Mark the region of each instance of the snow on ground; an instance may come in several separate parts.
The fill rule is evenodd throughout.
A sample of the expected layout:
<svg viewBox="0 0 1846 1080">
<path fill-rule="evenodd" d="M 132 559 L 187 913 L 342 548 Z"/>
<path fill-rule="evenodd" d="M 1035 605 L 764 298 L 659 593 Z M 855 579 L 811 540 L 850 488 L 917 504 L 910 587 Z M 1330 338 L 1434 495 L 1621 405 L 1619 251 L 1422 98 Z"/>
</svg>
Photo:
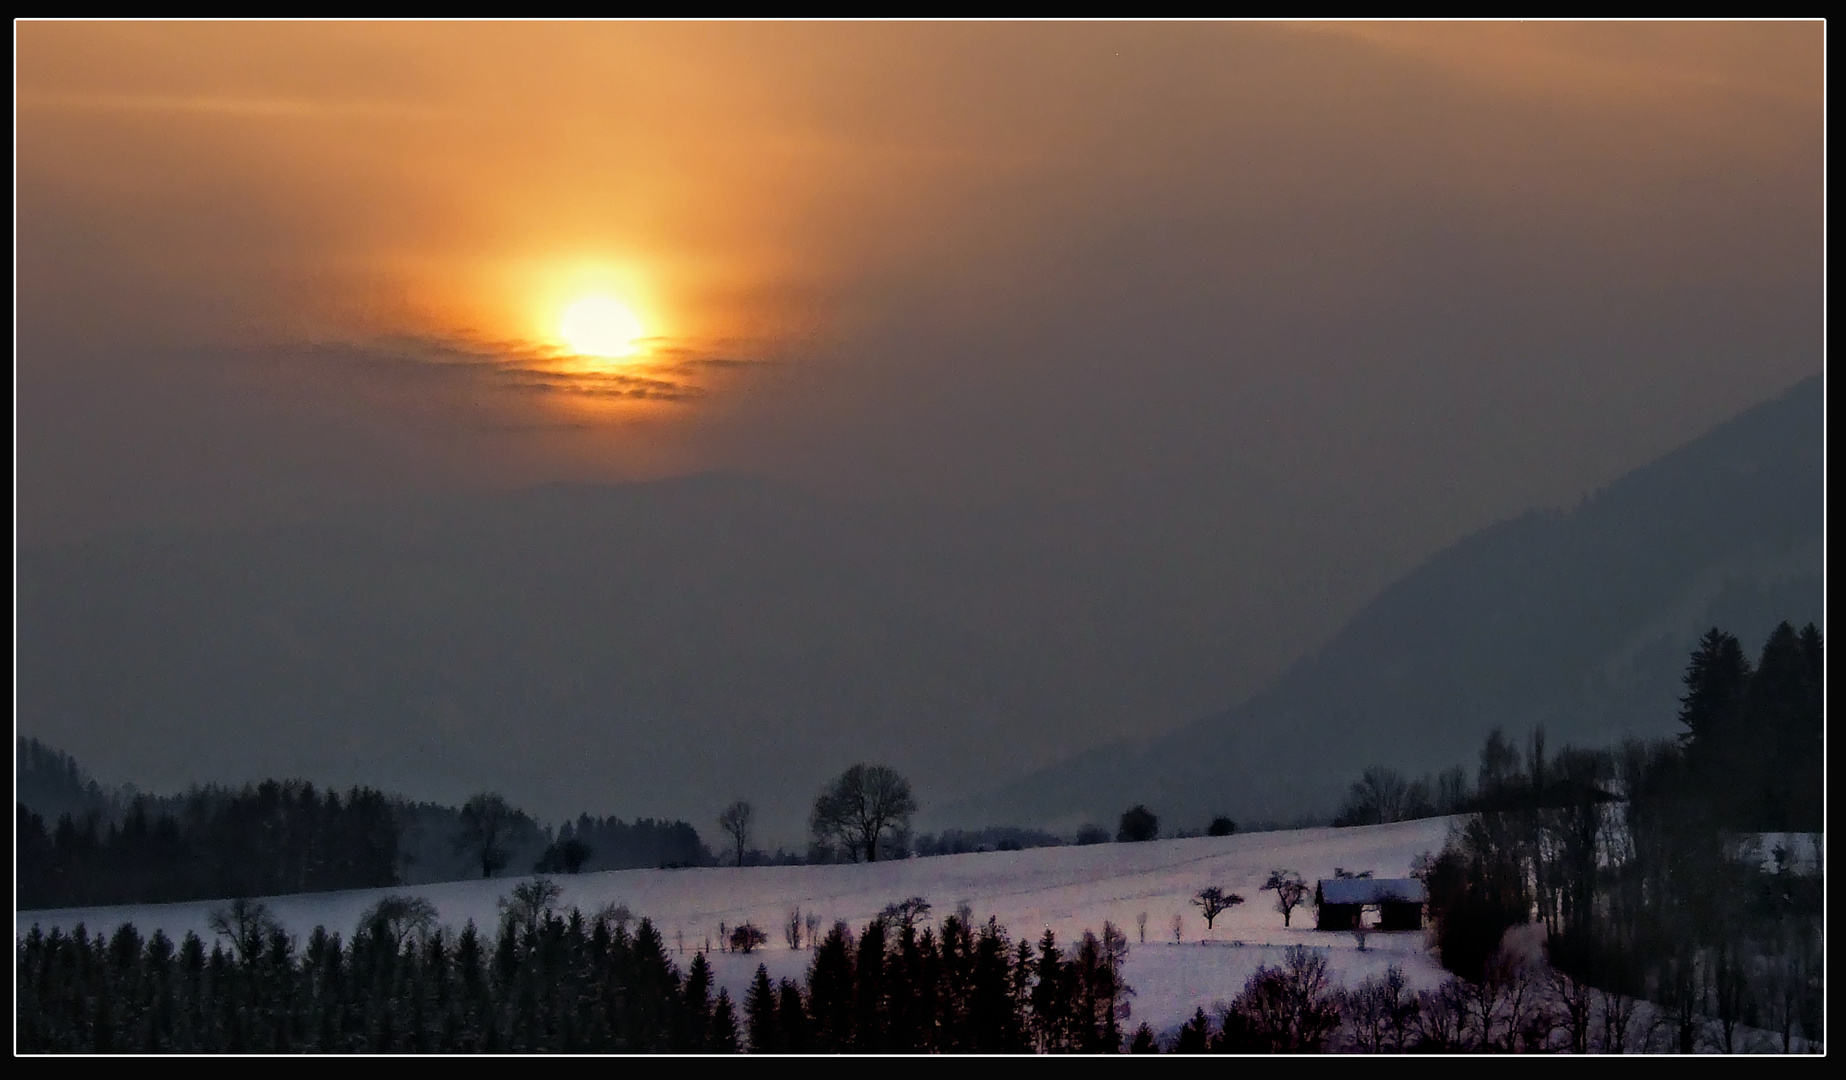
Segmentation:
<svg viewBox="0 0 1846 1080">
<path fill-rule="evenodd" d="M 824 927 L 842 919 L 856 930 L 892 902 L 919 895 L 933 904 L 932 921 L 965 903 L 981 923 L 993 915 L 1017 940 L 1037 940 L 1048 927 L 1066 949 L 1108 919 L 1124 930 L 1131 944 L 1125 974 L 1134 991 L 1130 1028 L 1144 1020 L 1158 1032 L 1174 1030 L 1198 1007 L 1232 999 L 1261 963 L 1276 963 L 1289 944 L 1325 949 L 1334 978 L 1348 986 L 1398 963 L 1414 989 L 1433 988 L 1444 975 L 1418 932 L 1371 934 L 1362 952 L 1352 934 L 1314 932 L 1312 899 L 1294 911 L 1290 930 L 1261 884 L 1274 867 L 1298 870 L 1308 881 L 1333 876 L 1335 868 L 1405 878 L 1417 854 L 1442 848 L 1450 821 L 1445 818 L 1354 828 L 1325 828 L 1148 842 L 955 855 L 858 865 L 611 871 L 553 878 L 563 887 L 562 905 L 592 913 L 613 902 L 654 921 L 683 970 L 697 950 L 707 947 L 717 980 L 740 1002 L 759 962 L 775 977 L 804 978 L 810 953 L 788 948 L 780 929 L 792 908 L 821 915 Z M 364 910 L 388 893 L 421 895 L 435 905 L 443 925 L 458 928 L 470 919 L 487 930 L 497 923 L 497 903 L 521 878 L 502 878 L 387 889 L 266 897 L 271 914 L 303 938 L 318 924 L 348 935 Z M 192 930 L 209 939 L 208 918 L 221 900 L 171 904 L 16 912 L 16 932 L 23 935 L 33 925 L 109 933 L 126 920 L 146 935 L 159 928 L 175 939 Z M 749 956 L 718 951 L 721 923 L 731 928 L 748 920 L 770 934 L 770 943 Z M 1239 893 L 1247 901 L 1218 916 L 1211 934 L 1190 898 L 1209 884 Z M 1145 941 L 1137 921 L 1146 912 Z"/>
</svg>

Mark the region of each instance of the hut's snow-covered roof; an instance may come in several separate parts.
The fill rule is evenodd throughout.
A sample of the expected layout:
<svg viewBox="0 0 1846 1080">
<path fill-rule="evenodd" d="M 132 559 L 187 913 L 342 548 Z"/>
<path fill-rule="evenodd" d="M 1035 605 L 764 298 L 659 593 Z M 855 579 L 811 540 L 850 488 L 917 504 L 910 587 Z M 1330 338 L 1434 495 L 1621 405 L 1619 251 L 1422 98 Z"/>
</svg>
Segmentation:
<svg viewBox="0 0 1846 1080">
<path fill-rule="evenodd" d="M 1319 880 L 1318 891 L 1321 903 L 1341 905 L 1356 904 L 1362 905 L 1389 902 L 1424 902 L 1427 894 L 1422 883 L 1415 879 L 1335 878 Z"/>
</svg>

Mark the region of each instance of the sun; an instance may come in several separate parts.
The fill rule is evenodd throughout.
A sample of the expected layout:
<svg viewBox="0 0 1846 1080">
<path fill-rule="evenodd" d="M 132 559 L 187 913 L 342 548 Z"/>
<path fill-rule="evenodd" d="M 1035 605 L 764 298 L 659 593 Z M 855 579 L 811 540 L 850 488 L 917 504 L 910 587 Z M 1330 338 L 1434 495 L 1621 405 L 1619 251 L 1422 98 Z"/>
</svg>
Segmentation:
<svg viewBox="0 0 1846 1080">
<path fill-rule="evenodd" d="M 564 311 L 559 333 L 567 345 L 579 355 L 615 358 L 632 356 L 639 351 L 638 341 L 643 335 L 642 325 L 632 310 L 617 300 L 604 296 L 592 296 L 575 301 Z"/>
</svg>

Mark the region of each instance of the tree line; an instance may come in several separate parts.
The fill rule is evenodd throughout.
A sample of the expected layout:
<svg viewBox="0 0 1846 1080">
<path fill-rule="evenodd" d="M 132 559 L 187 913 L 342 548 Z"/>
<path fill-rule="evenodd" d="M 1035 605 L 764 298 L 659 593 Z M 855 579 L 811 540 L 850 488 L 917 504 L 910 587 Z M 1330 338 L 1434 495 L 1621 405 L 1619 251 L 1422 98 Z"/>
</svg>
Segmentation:
<svg viewBox="0 0 1846 1080">
<path fill-rule="evenodd" d="M 217 913 L 212 943 L 190 933 L 177 943 L 158 932 L 145 939 L 129 924 L 106 936 L 31 929 L 17 944 L 17 1039 L 21 1051 L 281 1052 L 600 1051 L 669 1052 L 1096 1051 L 1120 1048 L 1130 989 L 1120 979 L 1127 938 L 1110 924 L 1066 951 L 1049 931 L 1036 942 L 1014 942 L 995 921 L 977 926 L 964 911 L 927 926 L 927 903 L 901 904 L 854 932 L 840 922 L 817 944 L 806 979 L 772 982 L 762 966 L 742 1003 L 715 987 L 703 952 L 681 973 L 656 927 L 645 918 L 631 931 L 626 911 L 559 913 L 541 879 L 507 897 L 498 934 L 482 934 L 471 921 L 458 934 L 441 929 L 408 898 L 387 898 L 344 940 L 318 926 L 302 945 L 254 903 L 244 902 Z"/>
<path fill-rule="evenodd" d="M 138 902 L 149 903 L 396 885 L 400 867 L 400 824 L 391 801 L 378 792 L 362 788 L 321 792 L 308 783 L 267 781 L 235 791 L 216 789 L 193 792 L 174 809 L 161 810 L 144 798 L 136 799 L 119 822 L 104 823 L 93 813 L 79 821 L 67 812 L 50 828 L 37 813 L 16 805 L 16 896 L 22 909 Z"/>
<path fill-rule="evenodd" d="M 22 800 L 16 804 L 16 898 L 21 909 L 178 901 L 382 887 L 531 871 L 554 873 L 664 866 L 710 865 L 715 861 L 691 825 L 678 821 L 581 816 L 553 831 L 493 793 L 477 794 L 461 807 L 410 802 L 361 786 L 338 792 L 298 780 L 270 780 L 237 788 L 205 785 L 178 796 L 151 796 L 126 789 L 110 792 L 89 779 L 69 757 L 31 740 L 19 740 Z M 23 799 L 28 793 L 64 809 L 52 822 Z"/>
<path fill-rule="evenodd" d="M 215 1052 L 1198 1053 L 1617 1051 L 1651 1046 L 1632 1009 L 1591 1011 L 1589 990 L 1573 976 L 1526 959 L 1506 958 L 1484 979 L 1451 978 L 1431 990 L 1414 991 L 1396 965 L 1347 989 L 1333 983 L 1325 951 L 1296 945 L 1255 972 L 1231 1001 L 1197 1010 L 1172 1038 L 1162 1040 L 1143 1022 L 1128 1035 L 1133 990 L 1123 978 L 1128 938 L 1110 923 L 1066 947 L 1049 929 L 1035 941 L 1013 939 L 994 918 L 978 924 L 964 907 L 931 926 L 921 897 L 895 904 L 855 932 L 838 922 L 814 943 L 804 978 L 772 980 L 762 964 L 739 1002 L 718 986 L 703 951 L 682 971 L 657 927 L 613 905 L 593 915 L 555 910 L 558 887 L 537 877 L 505 896 L 497 933 L 440 928 L 427 900 L 389 895 L 364 915 L 348 939 L 318 927 L 300 944 L 256 902 L 238 901 L 213 913 L 211 941 L 190 932 L 178 942 L 124 925 L 108 936 L 32 928 L 16 945 L 16 1039 L 20 1052 Z"/>
<path fill-rule="evenodd" d="M 1768 1029 L 1786 1050 L 1800 1037 L 1813 1046 L 1823 1040 L 1823 882 L 1818 872 L 1821 813 L 1823 643 L 1815 627 L 1797 632 L 1785 622 L 1772 633 L 1757 664 L 1751 666 L 1736 638 L 1716 628 L 1703 637 L 1688 664 L 1677 740 L 1629 741 L 1614 750 L 1547 749 L 1541 731 L 1522 749 L 1496 731 L 1484 746 L 1471 807 L 1442 852 L 1422 868 L 1441 961 L 1480 994 L 1507 983 L 1505 941 L 1511 928 L 1535 923 L 1551 966 L 1574 985 L 1580 1010 L 1615 1017 L 1610 1037 L 1619 1038 L 1625 1002 L 1651 1001 L 1671 1030 L 1667 1044 L 1681 1051 L 1737 1049 L 1742 1029 Z"/>
<path fill-rule="evenodd" d="M 1786 621 L 1773 630 L 1754 666 L 1736 637 L 1715 627 L 1702 637 L 1689 663 L 1680 721 L 1684 729 L 1677 741 L 1689 776 L 1707 791 L 1700 813 L 1716 827 L 1753 832 L 1817 831 L 1823 828 L 1822 786 L 1824 649 L 1819 629 L 1811 623 L 1799 631 Z M 1461 766 L 1413 779 L 1385 766 L 1371 766 L 1351 785 L 1332 822 L 1336 826 L 1359 826 L 1491 810 L 1495 792 L 1476 789 Z M 1497 778 L 1519 751 L 1501 732 L 1486 753 L 1497 755 L 1497 763 L 1482 768 Z"/>
</svg>

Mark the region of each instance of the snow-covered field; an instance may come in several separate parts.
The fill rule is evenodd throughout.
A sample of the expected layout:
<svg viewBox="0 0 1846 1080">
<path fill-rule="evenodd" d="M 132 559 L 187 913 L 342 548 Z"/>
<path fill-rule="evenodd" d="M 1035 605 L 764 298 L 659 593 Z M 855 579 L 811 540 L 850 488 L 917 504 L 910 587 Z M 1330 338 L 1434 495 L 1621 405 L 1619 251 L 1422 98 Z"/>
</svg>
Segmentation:
<svg viewBox="0 0 1846 1080">
<path fill-rule="evenodd" d="M 1178 1027 L 1197 1007 L 1232 998 L 1261 963 L 1276 961 L 1289 944 L 1325 949 L 1335 978 L 1349 985 L 1396 962 L 1414 989 L 1433 988 L 1443 977 L 1421 933 L 1371 934 L 1362 952 L 1352 935 L 1314 932 L 1311 900 L 1295 911 L 1291 930 L 1261 885 L 1272 868 L 1296 869 L 1311 883 L 1339 868 L 1384 877 L 1406 877 L 1417 854 L 1442 848 L 1450 819 L 1432 819 L 1371 827 L 1282 831 L 1233 836 L 956 855 L 859 865 L 613 871 L 558 877 L 564 905 L 591 913 L 613 902 L 655 921 L 671 949 L 683 948 L 682 969 L 705 946 L 720 984 L 740 1001 L 759 962 L 775 977 L 804 976 L 810 953 L 788 948 L 780 930 L 792 908 L 858 928 L 891 902 L 922 895 L 936 920 L 965 903 L 980 922 L 995 916 L 1015 938 L 1037 939 L 1048 926 L 1066 947 L 1108 919 L 1124 929 L 1131 943 L 1125 976 L 1134 989 L 1132 1025 L 1144 1021 L 1161 1033 Z M 265 898 L 269 909 L 292 932 L 304 936 L 317 924 L 349 934 L 363 911 L 387 893 L 421 895 L 434 904 L 444 925 L 458 927 L 471 919 L 487 930 L 497 923 L 497 903 L 520 879 L 504 878 L 399 888 Z M 85 927 L 106 934 L 127 920 L 147 934 L 159 928 L 175 939 L 191 930 L 209 938 L 208 916 L 220 901 L 17 913 L 16 930 Z M 770 933 L 770 943 L 749 956 L 719 951 L 720 926 L 748 921 Z M 1211 934 L 1190 898 L 1209 884 L 1242 894 L 1247 902 L 1218 916 Z M 1144 941 L 1137 920 L 1146 913 Z"/>
</svg>

